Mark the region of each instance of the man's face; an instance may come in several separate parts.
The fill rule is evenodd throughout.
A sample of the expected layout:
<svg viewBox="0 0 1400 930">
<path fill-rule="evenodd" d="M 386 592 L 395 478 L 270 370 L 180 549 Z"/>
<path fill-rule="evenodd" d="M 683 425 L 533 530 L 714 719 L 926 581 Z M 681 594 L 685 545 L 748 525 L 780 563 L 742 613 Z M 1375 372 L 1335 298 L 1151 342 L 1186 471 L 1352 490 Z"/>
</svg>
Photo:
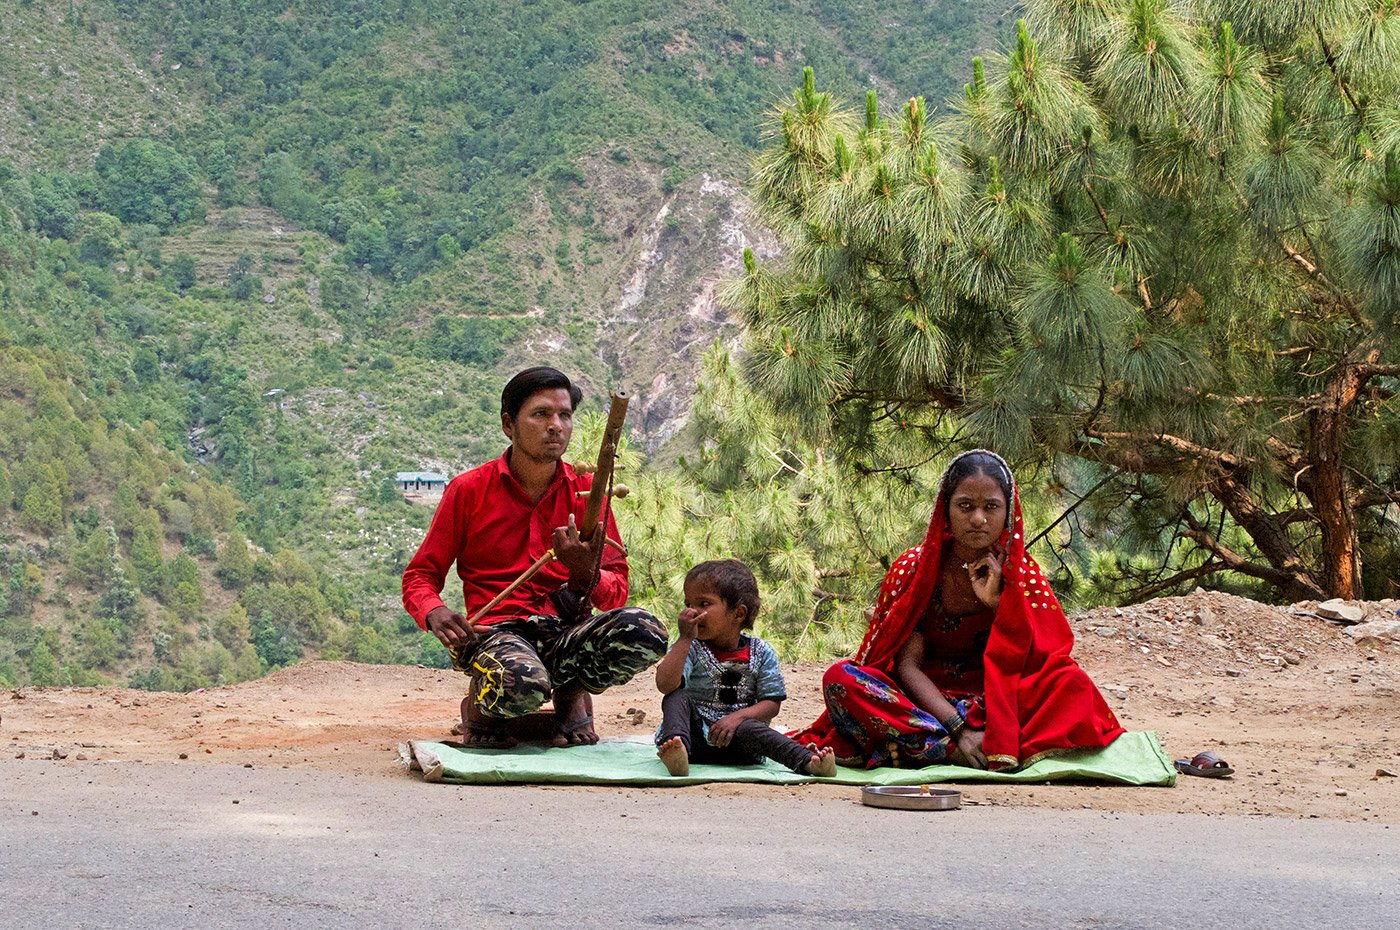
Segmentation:
<svg viewBox="0 0 1400 930">
<path fill-rule="evenodd" d="M 569 391 L 562 387 L 535 392 L 526 399 L 515 418 L 502 414 L 502 430 L 511 441 L 514 453 L 539 462 L 554 462 L 562 458 L 571 438 L 573 426 L 573 412 Z"/>
</svg>

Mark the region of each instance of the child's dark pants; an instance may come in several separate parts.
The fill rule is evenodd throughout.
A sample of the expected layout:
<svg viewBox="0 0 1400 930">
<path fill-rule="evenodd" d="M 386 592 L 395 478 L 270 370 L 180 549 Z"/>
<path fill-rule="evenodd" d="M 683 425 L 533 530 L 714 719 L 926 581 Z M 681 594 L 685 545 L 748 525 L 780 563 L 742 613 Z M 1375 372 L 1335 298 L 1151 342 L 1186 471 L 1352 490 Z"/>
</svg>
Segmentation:
<svg viewBox="0 0 1400 930">
<path fill-rule="evenodd" d="M 761 720 L 747 719 L 737 727 L 728 746 L 715 748 L 705 739 L 703 723 L 683 687 L 664 696 L 662 704 L 663 720 L 658 745 L 673 737 L 679 737 L 685 745 L 691 761 L 697 763 L 740 765 L 757 763 L 763 757 L 769 758 L 801 774 L 806 774 L 811 751 Z"/>
</svg>

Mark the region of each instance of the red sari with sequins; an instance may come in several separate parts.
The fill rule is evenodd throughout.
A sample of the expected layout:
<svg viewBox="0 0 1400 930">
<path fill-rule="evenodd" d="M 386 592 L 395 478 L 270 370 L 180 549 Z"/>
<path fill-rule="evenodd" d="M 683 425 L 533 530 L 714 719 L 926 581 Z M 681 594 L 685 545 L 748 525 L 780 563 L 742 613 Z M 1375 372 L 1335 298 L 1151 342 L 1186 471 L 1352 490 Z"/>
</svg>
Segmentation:
<svg viewBox="0 0 1400 930">
<path fill-rule="evenodd" d="M 1027 553 L 1018 491 L 1013 487 L 1010 524 L 1000 538 L 1001 549 L 1007 553 L 1003 568 L 1004 589 L 986 643 L 983 661 L 983 693 L 980 701 L 956 702 L 973 727 L 985 726 L 983 749 L 993 770 L 1026 766 L 1045 756 L 1072 749 L 1105 747 L 1124 731 L 1087 674 L 1070 656 L 1074 638 L 1064 613 L 1035 561 Z M 936 591 L 949 537 L 946 500 L 952 489 L 941 490 L 924 543 L 905 553 L 888 571 L 868 630 L 854 659 L 834 666 L 828 677 L 839 670 L 862 673 L 874 681 L 894 684 L 892 676 L 899 652 L 910 635 L 917 635 L 918 625 Z M 855 746 L 834 727 L 831 712 L 846 713 L 847 708 L 832 705 L 832 688 L 828 688 L 828 711 L 810 726 L 790 734 L 796 741 L 832 747 L 841 760 L 865 756 L 867 764 L 883 764 L 864 747 Z M 897 693 L 891 707 L 901 727 L 909 726 L 908 699 Z"/>
</svg>

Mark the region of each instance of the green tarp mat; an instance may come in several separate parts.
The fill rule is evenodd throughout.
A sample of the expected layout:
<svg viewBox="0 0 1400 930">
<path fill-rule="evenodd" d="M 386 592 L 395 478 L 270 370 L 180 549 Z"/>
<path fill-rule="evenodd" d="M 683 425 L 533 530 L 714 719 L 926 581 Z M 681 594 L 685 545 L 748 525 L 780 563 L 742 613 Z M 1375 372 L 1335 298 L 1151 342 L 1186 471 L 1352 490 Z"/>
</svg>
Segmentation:
<svg viewBox="0 0 1400 930">
<path fill-rule="evenodd" d="M 614 784 L 664 786 L 680 786 L 714 782 L 743 782 L 789 784 L 816 782 L 855 785 L 889 785 L 963 782 L 1034 783 L 1052 781 L 1085 781 L 1136 786 L 1174 786 L 1176 774 L 1154 732 L 1127 732 L 1105 749 L 1076 751 L 1044 759 L 1015 772 L 989 772 L 948 765 L 938 765 L 916 770 L 882 768 L 873 770 L 839 769 L 835 778 L 819 779 L 798 775 L 770 761 L 750 766 L 691 765 L 688 777 L 673 777 L 666 773 L 650 741 L 604 740 L 595 745 L 561 749 L 527 745 L 508 750 L 470 750 L 439 742 L 413 741 L 402 748 L 405 761 L 427 781 L 463 784 Z"/>
</svg>

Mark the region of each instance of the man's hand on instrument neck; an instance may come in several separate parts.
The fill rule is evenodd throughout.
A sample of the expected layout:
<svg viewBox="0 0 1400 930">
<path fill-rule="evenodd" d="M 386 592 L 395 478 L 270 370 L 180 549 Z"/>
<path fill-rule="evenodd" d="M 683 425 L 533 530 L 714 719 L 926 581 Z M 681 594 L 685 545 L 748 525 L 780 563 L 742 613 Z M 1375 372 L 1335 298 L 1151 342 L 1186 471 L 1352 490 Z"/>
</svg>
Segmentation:
<svg viewBox="0 0 1400 930">
<path fill-rule="evenodd" d="M 488 631 L 489 627 L 480 625 L 474 626 L 468 624 L 466 616 L 445 606 L 439 606 L 430 611 L 425 618 L 426 627 L 447 647 L 468 648 L 474 644 L 480 635 Z"/>
<path fill-rule="evenodd" d="M 591 587 L 600 549 L 604 544 L 605 531 L 602 523 L 596 528 L 592 542 L 585 542 L 580 538 L 574 514 L 570 514 L 567 526 L 554 528 L 552 540 L 552 546 L 556 559 L 569 570 L 569 588 L 578 591 L 586 591 Z"/>
</svg>

